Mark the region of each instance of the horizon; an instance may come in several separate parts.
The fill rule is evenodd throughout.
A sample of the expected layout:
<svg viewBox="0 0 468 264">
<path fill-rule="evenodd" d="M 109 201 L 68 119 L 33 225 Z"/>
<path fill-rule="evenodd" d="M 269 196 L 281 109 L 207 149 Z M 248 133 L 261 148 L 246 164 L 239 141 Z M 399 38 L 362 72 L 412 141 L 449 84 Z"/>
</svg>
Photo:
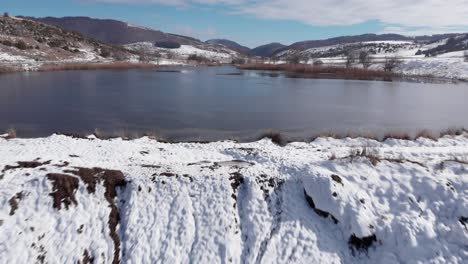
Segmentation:
<svg viewBox="0 0 468 264">
<path fill-rule="evenodd" d="M 335 10 L 336 4 L 347 5 L 344 1 L 319 1 L 313 5 L 300 0 L 289 1 L 275 0 L 269 4 L 265 1 L 233 0 L 180 0 L 176 1 L 154 0 L 46 0 L 39 3 L 29 3 L 25 0 L 4 3 L 2 12 L 7 12 L 15 16 L 50 17 L 71 17 L 76 16 L 118 20 L 131 24 L 165 32 L 193 37 L 204 41 L 212 39 L 227 39 L 251 48 L 275 42 L 289 45 L 300 41 L 325 39 L 342 36 L 349 36 L 365 34 L 397 34 L 409 37 L 453 33 L 463 33 L 468 31 L 468 19 L 460 15 L 468 8 L 468 1 L 464 0 L 443 1 L 434 0 L 429 3 L 422 3 L 402 5 L 387 4 L 387 12 L 378 12 L 372 6 L 366 7 L 362 6 L 365 1 L 354 2 L 353 10 L 363 9 L 359 16 L 343 11 L 338 18 Z M 306 10 L 322 10 L 333 17 L 319 17 L 310 18 L 297 11 L 302 9 Z M 459 5 L 465 1 L 467 7 L 459 6 L 450 16 L 441 15 L 445 9 Z M 417 12 L 410 16 L 404 17 L 403 7 L 412 10 L 423 10 L 426 12 Z M 439 20 L 423 19 L 420 13 L 426 13 L 425 17 L 432 17 L 437 10 Z"/>
</svg>

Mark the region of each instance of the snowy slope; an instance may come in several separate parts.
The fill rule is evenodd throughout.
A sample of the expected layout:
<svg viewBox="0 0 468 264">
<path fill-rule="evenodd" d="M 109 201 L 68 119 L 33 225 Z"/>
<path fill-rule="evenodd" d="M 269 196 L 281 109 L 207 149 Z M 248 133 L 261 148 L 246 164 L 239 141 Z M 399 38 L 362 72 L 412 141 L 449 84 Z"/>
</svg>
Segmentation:
<svg viewBox="0 0 468 264">
<path fill-rule="evenodd" d="M 468 219 L 468 134 L 456 137 L 447 136 L 436 142 L 428 139 L 413 141 L 388 140 L 383 143 L 365 139 L 348 139 L 340 140 L 321 138 L 311 143 L 292 143 L 282 148 L 267 140 L 249 143 L 220 142 L 205 144 L 186 143 L 168 144 L 145 138 L 129 141 L 121 140 L 78 139 L 59 135 L 38 139 L 0 139 L 0 259 L 2 263 L 31 263 L 35 262 L 62 263 L 87 263 L 92 260 L 97 263 L 434 263 L 462 263 L 468 256 Z"/>
</svg>

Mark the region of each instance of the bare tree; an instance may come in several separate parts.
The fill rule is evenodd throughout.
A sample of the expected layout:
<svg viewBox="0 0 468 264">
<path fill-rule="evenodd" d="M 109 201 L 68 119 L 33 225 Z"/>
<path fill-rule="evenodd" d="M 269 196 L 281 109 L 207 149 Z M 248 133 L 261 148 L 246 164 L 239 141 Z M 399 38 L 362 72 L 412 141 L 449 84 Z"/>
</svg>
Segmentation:
<svg viewBox="0 0 468 264">
<path fill-rule="evenodd" d="M 356 62 L 356 54 L 352 51 L 348 51 L 345 53 L 346 63 L 346 67 L 349 68 Z"/>
<path fill-rule="evenodd" d="M 175 58 L 175 54 L 172 52 L 167 52 L 166 54 L 166 58 L 169 59 L 174 59 Z"/>
<path fill-rule="evenodd" d="M 139 57 L 139 61 L 145 63 L 149 63 L 150 61 L 150 56 L 146 53 L 144 51 L 140 51 L 138 55 Z"/>
<path fill-rule="evenodd" d="M 301 55 L 300 56 L 299 52 L 295 52 L 291 54 L 287 57 L 287 62 L 290 64 L 300 64 L 303 59 Z"/>
<path fill-rule="evenodd" d="M 359 63 L 361 63 L 365 69 L 369 68 L 372 64 L 372 61 L 373 59 L 369 52 L 365 50 L 363 50 L 359 52 Z"/>
<path fill-rule="evenodd" d="M 313 65 L 316 66 L 322 66 L 324 63 L 322 60 L 318 59 L 314 60 L 313 61 Z"/>
<path fill-rule="evenodd" d="M 392 57 L 390 58 L 386 58 L 384 65 L 384 71 L 387 72 L 391 72 L 402 63 L 402 61 L 396 57 Z"/>
<path fill-rule="evenodd" d="M 465 50 L 464 55 L 465 62 L 468 62 L 468 51 L 466 51 Z"/>
</svg>

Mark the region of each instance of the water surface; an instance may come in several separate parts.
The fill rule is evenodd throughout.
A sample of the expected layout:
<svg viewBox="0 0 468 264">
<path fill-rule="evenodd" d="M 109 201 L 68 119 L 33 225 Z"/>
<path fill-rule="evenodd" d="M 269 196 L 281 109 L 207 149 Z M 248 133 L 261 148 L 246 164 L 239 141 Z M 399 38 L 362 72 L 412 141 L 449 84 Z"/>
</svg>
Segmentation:
<svg viewBox="0 0 468 264">
<path fill-rule="evenodd" d="M 395 82 L 304 79 L 289 79 L 277 74 L 267 74 L 254 71 L 240 71 L 231 67 L 199 67 L 195 68 L 179 68 L 180 72 L 148 70 L 118 70 L 16 73 L 0 75 L 0 132 L 14 127 L 20 136 L 27 137 L 46 136 L 55 132 L 84 134 L 93 132 L 97 129 L 104 132 L 137 134 L 154 133 L 169 139 L 182 140 L 193 140 L 244 139 L 251 138 L 268 129 L 280 131 L 294 138 L 307 138 L 317 133 L 332 131 L 336 133 L 359 132 L 416 131 L 424 128 L 438 130 L 454 127 L 468 127 L 468 84 L 432 84 Z"/>
</svg>

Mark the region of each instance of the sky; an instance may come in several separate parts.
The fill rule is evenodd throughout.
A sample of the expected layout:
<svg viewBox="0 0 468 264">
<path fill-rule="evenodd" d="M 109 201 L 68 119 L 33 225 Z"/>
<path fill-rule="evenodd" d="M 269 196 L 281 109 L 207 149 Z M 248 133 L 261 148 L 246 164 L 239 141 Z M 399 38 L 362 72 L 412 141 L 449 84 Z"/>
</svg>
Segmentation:
<svg viewBox="0 0 468 264">
<path fill-rule="evenodd" d="M 338 36 L 368 33 L 396 33 L 410 36 L 441 33 L 468 32 L 468 0 L 296 0 L 39 0 L 0 0 L 0 11 L 16 15 L 41 17 L 48 16 L 62 17 L 67 16 L 85 16 L 120 20 L 133 24 L 153 28 L 167 32 L 186 35 L 205 40 L 215 38 L 225 38 L 236 41 L 245 46 L 252 47 L 273 42 L 288 44 L 304 40 L 321 39 Z"/>
</svg>

